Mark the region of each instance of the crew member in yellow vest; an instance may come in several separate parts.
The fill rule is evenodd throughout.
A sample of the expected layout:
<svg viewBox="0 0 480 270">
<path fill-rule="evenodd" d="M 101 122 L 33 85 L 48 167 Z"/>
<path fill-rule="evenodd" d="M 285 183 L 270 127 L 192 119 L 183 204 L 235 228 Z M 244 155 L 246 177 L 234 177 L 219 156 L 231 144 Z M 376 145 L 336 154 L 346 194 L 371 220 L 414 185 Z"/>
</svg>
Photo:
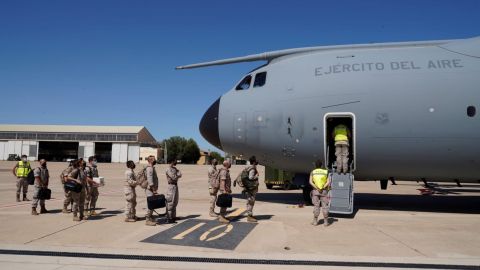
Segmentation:
<svg viewBox="0 0 480 270">
<path fill-rule="evenodd" d="M 31 201 L 27 198 L 28 186 L 28 182 L 27 178 L 29 174 L 32 170 L 30 164 L 27 159 L 27 155 L 22 155 L 20 160 L 15 166 L 12 171 L 13 175 L 18 178 L 17 179 L 16 186 L 17 187 L 16 196 L 16 201 L 20 203 L 20 194 L 23 188 L 23 201 Z"/>
<path fill-rule="evenodd" d="M 349 149 L 349 145 L 350 147 L 349 141 L 351 137 L 351 133 L 347 126 L 343 124 L 338 124 L 334 129 L 332 135 L 335 145 L 335 151 L 337 170 L 338 173 L 348 173 Z"/>
<path fill-rule="evenodd" d="M 327 169 L 322 168 L 322 161 L 317 160 L 315 164 L 315 169 L 311 172 L 309 180 L 310 184 L 313 189 L 311 192 L 311 197 L 314 208 L 313 212 L 314 216 L 312 223 L 312 225 L 317 226 L 318 224 L 318 217 L 321 209 L 323 214 L 324 220 L 324 225 L 325 227 L 330 225 L 328 218 L 329 204 L 328 192 L 330 188 L 331 179 Z"/>
</svg>

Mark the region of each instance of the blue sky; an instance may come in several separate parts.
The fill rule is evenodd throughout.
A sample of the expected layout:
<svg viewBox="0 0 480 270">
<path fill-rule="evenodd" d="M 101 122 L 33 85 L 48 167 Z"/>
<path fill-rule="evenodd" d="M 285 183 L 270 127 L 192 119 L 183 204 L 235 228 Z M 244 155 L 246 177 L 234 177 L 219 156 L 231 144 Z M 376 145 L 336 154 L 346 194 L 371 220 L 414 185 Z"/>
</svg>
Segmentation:
<svg viewBox="0 0 480 270">
<path fill-rule="evenodd" d="M 203 149 L 214 149 L 199 135 L 198 124 L 205 110 L 221 95 L 232 87 L 246 72 L 263 63 L 249 63 L 190 70 L 175 71 L 174 66 L 280 49 L 307 46 L 396 41 L 463 38 L 480 35 L 480 1 L 413 0 L 391 1 L 199 1 L 123 1 L 119 0 L 85 1 L 42 1 L 2 0 L 0 4 L 0 123 L 41 124 L 126 125 L 145 125 L 158 140 L 176 135 L 194 138 Z"/>
</svg>

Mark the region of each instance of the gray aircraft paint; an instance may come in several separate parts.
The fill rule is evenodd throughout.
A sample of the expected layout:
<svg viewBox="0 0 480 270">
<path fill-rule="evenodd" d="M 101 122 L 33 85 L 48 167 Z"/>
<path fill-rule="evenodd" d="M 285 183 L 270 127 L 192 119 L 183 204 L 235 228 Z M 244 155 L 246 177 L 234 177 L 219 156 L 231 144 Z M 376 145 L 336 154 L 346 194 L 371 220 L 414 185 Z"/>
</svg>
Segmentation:
<svg viewBox="0 0 480 270">
<path fill-rule="evenodd" d="M 330 47 L 323 49 L 295 52 L 268 59 L 269 63 L 251 73 L 268 72 L 265 86 L 238 91 L 234 88 L 221 97 L 219 113 L 219 134 L 223 149 L 230 154 L 247 156 L 256 155 L 263 164 L 299 173 L 310 172 L 315 160 L 324 157 L 324 117 L 326 113 L 345 112 L 354 114 L 356 123 L 356 179 L 384 179 L 391 177 L 406 180 L 417 180 L 421 177 L 438 181 L 477 181 L 480 177 L 480 115 L 467 117 L 467 106 L 480 107 L 480 38 L 440 42 L 409 43 L 364 46 L 360 45 Z"/>
</svg>

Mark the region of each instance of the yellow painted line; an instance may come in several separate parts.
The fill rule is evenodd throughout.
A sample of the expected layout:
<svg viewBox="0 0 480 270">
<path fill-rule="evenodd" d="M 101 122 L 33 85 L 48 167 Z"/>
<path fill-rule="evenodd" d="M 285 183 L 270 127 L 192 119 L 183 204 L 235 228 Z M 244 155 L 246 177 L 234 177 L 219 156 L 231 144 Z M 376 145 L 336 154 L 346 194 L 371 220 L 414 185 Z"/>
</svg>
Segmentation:
<svg viewBox="0 0 480 270">
<path fill-rule="evenodd" d="M 244 213 L 247 210 L 244 208 L 240 208 L 235 211 L 231 213 L 226 217 L 228 217 L 232 218 L 233 217 L 237 217 Z"/>
<path fill-rule="evenodd" d="M 177 235 L 172 238 L 172 239 L 177 240 L 182 240 L 186 236 L 192 232 L 206 224 L 207 223 L 201 222 L 203 223 L 199 223 L 196 225 Z"/>
<path fill-rule="evenodd" d="M 207 242 L 215 240 L 220 238 L 224 236 L 228 233 L 233 229 L 233 225 L 231 224 L 223 224 L 225 225 L 220 225 L 213 228 L 206 232 L 200 237 L 200 241 L 204 241 L 206 240 Z M 209 238 L 207 238 L 209 234 L 219 229 L 224 228 L 222 227 L 226 227 L 225 231 L 221 233 L 216 236 Z"/>
</svg>

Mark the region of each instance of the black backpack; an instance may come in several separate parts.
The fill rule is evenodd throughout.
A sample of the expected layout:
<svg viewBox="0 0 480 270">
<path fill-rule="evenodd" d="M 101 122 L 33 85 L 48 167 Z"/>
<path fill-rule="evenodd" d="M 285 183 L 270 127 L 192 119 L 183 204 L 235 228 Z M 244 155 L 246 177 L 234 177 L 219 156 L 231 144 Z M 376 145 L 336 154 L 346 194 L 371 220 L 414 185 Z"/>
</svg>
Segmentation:
<svg viewBox="0 0 480 270">
<path fill-rule="evenodd" d="M 31 170 L 28 175 L 27 178 L 28 184 L 30 185 L 34 185 L 35 181 L 34 173 L 33 170 Z"/>
</svg>

